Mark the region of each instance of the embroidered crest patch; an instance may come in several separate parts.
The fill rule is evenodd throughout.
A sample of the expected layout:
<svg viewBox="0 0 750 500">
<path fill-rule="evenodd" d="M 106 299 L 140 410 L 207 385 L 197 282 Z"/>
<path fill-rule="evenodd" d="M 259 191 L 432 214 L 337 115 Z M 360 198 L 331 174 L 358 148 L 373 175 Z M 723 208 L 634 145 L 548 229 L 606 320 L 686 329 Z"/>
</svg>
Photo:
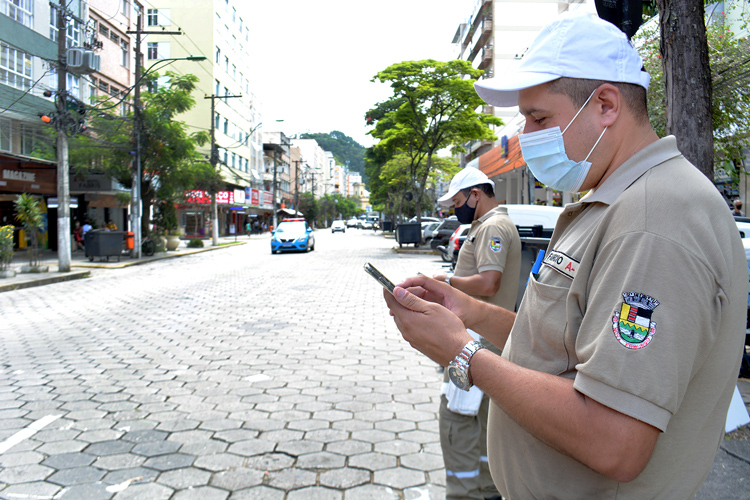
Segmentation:
<svg viewBox="0 0 750 500">
<path fill-rule="evenodd" d="M 496 253 L 501 251 L 502 249 L 502 242 L 501 238 L 497 237 L 494 237 L 490 239 L 490 249 L 494 252 Z"/>
<path fill-rule="evenodd" d="M 615 310 L 612 320 L 614 334 L 620 344 L 629 349 L 640 349 L 645 347 L 652 341 L 656 328 L 656 322 L 651 320 L 654 309 L 659 305 L 659 301 L 643 293 L 629 292 L 622 294 L 623 302 L 619 310 Z"/>
</svg>

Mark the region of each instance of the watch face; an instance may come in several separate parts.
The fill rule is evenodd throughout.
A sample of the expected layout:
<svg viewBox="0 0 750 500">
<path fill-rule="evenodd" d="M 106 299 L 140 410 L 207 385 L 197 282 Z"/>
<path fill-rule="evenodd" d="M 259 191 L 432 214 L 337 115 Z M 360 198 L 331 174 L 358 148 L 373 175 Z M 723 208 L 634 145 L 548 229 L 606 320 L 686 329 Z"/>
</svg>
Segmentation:
<svg viewBox="0 0 750 500">
<path fill-rule="evenodd" d="M 460 389 L 469 391 L 470 385 L 467 373 L 458 367 L 453 365 L 448 365 L 448 374 L 451 381 Z"/>
</svg>

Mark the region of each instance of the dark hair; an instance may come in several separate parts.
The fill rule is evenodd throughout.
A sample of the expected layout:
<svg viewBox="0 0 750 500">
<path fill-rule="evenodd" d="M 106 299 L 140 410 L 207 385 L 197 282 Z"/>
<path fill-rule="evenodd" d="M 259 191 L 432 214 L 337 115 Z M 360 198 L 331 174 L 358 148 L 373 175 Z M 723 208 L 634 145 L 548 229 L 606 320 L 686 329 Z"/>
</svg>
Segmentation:
<svg viewBox="0 0 750 500">
<path fill-rule="evenodd" d="M 467 198 L 470 194 L 471 190 L 475 189 L 475 188 L 480 190 L 485 194 L 491 198 L 495 198 L 494 189 L 492 185 L 488 183 L 483 183 L 474 186 L 462 189 L 461 192 Z"/>
<path fill-rule="evenodd" d="M 569 97 L 572 103 L 579 108 L 583 105 L 596 88 L 604 84 L 610 84 L 617 87 L 624 99 L 626 106 L 637 121 L 648 121 L 647 92 L 645 88 L 636 84 L 595 80 L 562 77 L 547 83 L 547 90 L 552 93 L 563 94 Z"/>
</svg>

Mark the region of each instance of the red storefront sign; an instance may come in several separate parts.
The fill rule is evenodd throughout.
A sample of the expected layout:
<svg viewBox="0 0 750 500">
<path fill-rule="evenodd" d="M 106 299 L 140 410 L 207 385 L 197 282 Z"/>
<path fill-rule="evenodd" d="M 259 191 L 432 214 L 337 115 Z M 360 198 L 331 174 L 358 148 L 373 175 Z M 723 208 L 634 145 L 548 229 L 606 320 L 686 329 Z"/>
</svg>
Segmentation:
<svg viewBox="0 0 750 500">
<path fill-rule="evenodd" d="M 194 190 L 190 191 L 185 191 L 185 200 L 190 203 L 203 204 L 211 204 L 211 194 L 207 191 Z M 216 196 L 217 204 L 234 204 L 234 193 L 231 191 L 219 191 Z"/>
</svg>

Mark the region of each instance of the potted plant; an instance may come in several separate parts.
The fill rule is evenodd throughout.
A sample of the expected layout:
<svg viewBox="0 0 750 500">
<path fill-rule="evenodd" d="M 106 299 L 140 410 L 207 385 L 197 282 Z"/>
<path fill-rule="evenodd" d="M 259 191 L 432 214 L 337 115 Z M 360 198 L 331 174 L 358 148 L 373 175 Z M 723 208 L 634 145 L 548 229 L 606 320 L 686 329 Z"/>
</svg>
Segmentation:
<svg viewBox="0 0 750 500">
<path fill-rule="evenodd" d="M 14 227 L 10 225 L 0 227 L 0 278 L 11 278 L 15 276 L 16 272 L 10 269 L 10 264 L 13 257 L 13 237 Z"/>
<path fill-rule="evenodd" d="M 16 213 L 16 218 L 23 226 L 26 233 L 31 239 L 31 244 L 28 251 L 29 258 L 29 262 L 28 266 L 22 266 L 21 272 L 48 272 L 48 266 L 40 266 L 40 254 L 38 246 L 40 232 L 44 227 L 44 223 L 41 208 L 37 199 L 30 195 L 25 193 L 18 196 L 14 202 Z"/>
</svg>

